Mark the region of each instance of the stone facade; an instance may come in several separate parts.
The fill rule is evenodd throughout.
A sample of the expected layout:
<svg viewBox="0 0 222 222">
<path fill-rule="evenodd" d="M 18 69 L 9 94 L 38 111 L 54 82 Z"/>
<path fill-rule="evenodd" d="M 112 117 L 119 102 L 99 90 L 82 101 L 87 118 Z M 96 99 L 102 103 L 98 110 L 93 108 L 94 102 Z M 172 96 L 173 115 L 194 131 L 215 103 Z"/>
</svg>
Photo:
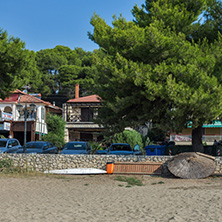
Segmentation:
<svg viewBox="0 0 222 222">
<path fill-rule="evenodd" d="M 79 168 L 89 168 L 106 169 L 106 163 L 109 162 L 148 162 L 163 163 L 163 171 L 165 168 L 164 163 L 172 157 L 168 156 L 134 156 L 128 155 L 130 156 L 118 155 L 69 155 L 47 154 L 0 154 L 0 161 L 8 158 L 13 160 L 14 166 L 19 166 L 24 169 L 31 170 L 39 172 L 42 172 L 46 170 L 58 169 Z M 216 163 L 216 169 L 215 173 L 222 174 L 222 157 L 216 157 L 215 161 Z"/>
</svg>

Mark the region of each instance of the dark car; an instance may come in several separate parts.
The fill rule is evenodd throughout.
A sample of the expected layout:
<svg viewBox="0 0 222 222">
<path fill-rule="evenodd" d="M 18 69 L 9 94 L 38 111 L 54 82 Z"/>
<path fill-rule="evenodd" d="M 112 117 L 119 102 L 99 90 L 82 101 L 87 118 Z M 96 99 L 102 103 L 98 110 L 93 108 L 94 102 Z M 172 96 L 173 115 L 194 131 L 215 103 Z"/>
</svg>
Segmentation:
<svg viewBox="0 0 222 222">
<path fill-rule="evenodd" d="M 119 155 L 142 155 L 142 151 L 141 153 L 138 143 L 134 148 L 133 150 L 131 147 L 128 143 L 114 143 L 112 144 L 111 144 L 109 148 L 105 150 L 97 150 L 96 154 L 102 154 Z"/>
<path fill-rule="evenodd" d="M 17 139 L 11 138 L 7 138 L 9 139 L 0 139 L 0 153 L 14 153 L 21 147 L 20 143 Z"/>
<path fill-rule="evenodd" d="M 15 153 L 30 153 L 47 154 L 57 154 L 58 152 L 58 148 L 53 145 L 52 143 L 44 141 L 34 141 L 26 143 L 26 147 L 22 147 Z"/>
<path fill-rule="evenodd" d="M 60 154 L 91 154 L 92 152 L 90 145 L 86 142 L 80 141 L 71 141 L 67 143 L 66 143 L 63 149 Z"/>
</svg>

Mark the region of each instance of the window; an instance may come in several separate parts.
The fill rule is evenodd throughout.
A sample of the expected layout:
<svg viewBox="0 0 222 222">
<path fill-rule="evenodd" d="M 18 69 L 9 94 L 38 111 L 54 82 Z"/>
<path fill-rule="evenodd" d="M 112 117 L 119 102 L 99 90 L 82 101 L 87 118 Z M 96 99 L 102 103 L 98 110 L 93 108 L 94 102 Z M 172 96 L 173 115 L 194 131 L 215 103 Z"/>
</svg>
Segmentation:
<svg viewBox="0 0 222 222">
<path fill-rule="evenodd" d="M 53 147 L 53 144 L 52 143 L 48 143 L 48 147 L 51 148 Z"/>
<path fill-rule="evenodd" d="M 12 141 L 10 139 L 8 142 L 8 147 L 11 146 L 12 146 Z"/>
<path fill-rule="evenodd" d="M 18 142 L 16 140 L 12 140 L 12 146 L 18 146 Z"/>
<path fill-rule="evenodd" d="M 8 113 L 12 113 L 12 108 L 8 106 L 7 105 L 4 109 L 4 112 Z"/>
</svg>

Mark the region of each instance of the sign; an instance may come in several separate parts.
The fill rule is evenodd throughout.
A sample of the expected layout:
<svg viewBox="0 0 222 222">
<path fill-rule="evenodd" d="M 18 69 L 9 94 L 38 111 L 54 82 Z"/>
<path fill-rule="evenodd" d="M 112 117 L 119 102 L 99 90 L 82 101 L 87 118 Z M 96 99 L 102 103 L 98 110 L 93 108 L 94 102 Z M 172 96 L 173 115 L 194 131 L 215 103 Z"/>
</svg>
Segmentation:
<svg viewBox="0 0 222 222">
<path fill-rule="evenodd" d="M 4 124 L 0 124 L 0 130 L 10 131 L 10 128 L 11 124 L 7 122 L 2 123 Z"/>
<path fill-rule="evenodd" d="M 190 142 L 193 140 L 191 138 L 186 136 L 176 135 L 175 137 L 175 141 L 180 142 Z"/>
<path fill-rule="evenodd" d="M 4 126 L 3 129 L 7 131 L 10 131 L 10 128 L 11 124 L 7 122 L 4 122 Z"/>
<path fill-rule="evenodd" d="M 7 120 L 12 120 L 12 114 L 10 113 L 2 112 L 2 119 Z"/>
</svg>

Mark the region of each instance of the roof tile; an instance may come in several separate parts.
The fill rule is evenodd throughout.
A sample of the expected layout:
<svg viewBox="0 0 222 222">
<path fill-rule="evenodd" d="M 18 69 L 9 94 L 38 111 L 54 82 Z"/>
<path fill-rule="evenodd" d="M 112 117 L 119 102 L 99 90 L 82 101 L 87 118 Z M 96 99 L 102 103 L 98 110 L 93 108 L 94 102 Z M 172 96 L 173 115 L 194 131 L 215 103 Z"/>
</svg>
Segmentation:
<svg viewBox="0 0 222 222">
<path fill-rule="evenodd" d="M 73 99 L 68 100 L 67 103 L 72 103 L 70 102 L 74 103 L 78 103 L 85 102 L 83 103 L 88 102 L 100 102 L 103 100 L 97 95 L 91 95 L 89 96 L 81 97 Z"/>
</svg>

